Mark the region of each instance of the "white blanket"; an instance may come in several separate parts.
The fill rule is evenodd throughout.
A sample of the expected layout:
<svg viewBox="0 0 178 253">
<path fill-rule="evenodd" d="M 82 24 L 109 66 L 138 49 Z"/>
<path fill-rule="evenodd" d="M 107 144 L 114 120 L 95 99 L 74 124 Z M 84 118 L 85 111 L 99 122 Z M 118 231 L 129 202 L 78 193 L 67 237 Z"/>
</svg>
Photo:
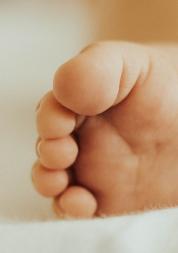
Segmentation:
<svg viewBox="0 0 178 253">
<path fill-rule="evenodd" d="M 46 253 L 116 253 L 178 253 L 178 209 L 171 209 L 132 216 L 116 218 L 113 218 L 90 221 L 68 221 L 38 222 L 9 224 L 5 223 L 0 225 L 0 253 L 37 253 L 41 252 Z"/>
</svg>

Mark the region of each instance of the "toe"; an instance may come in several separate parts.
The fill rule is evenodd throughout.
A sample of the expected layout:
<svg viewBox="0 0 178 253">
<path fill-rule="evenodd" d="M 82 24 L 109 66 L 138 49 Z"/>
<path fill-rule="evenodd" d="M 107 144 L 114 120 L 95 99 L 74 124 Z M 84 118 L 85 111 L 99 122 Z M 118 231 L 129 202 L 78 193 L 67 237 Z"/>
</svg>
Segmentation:
<svg viewBox="0 0 178 253">
<path fill-rule="evenodd" d="M 38 150 L 39 158 L 42 165 L 50 169 L 65 169 L 67 168 L 73 164 L 77 156 L 78 152 L 78 147 L 76 143 L 72 137 L 71 136 L 67 136 L 67 137 L 61 139 L 51 140 L 42 140 L 39 142 L 37 150 Z"/>
<path fill-rule="evenodd" d="M 53 91 L 56 98 L 62 105 L 79 114 L 91 116 L 104 112 L 112 106 L 117 104 L 124 100 L 128 96 L 135 85 L 144 82 L 149 74 L 151 62 L 151 48 L 137 44 L 125 42 L 100 42 L 86 48 L 78 55 L 60 67 L 57 71 L 54 78 L 54 87 Z"/>
<path fill-rule="evenodd" d="M 56 98 L 61 104 L 75 112 L 82 115 L 95 115 L 102 112 L 106 110 L 111 106 L 112 106 L 117 96 L 118 91 L 119 87 L 119 80 L 121 76 L 122 62 L 122 58 L 117 55 L 111 51 L 109 47 L 93 45 L 88 49 L 82 51 L 82 53 L 60 67 L 56 73 L 54 79 L 54 94 Z"/>
<path fill-rule="evenodd" d="M 53 92 L 48 92 L 41 101 L 39 107 L 38 105 L 37 114 L 37 129 L 39 134 L 41 138 L 46 139 L 53 139 L 63 137 L 70 134 L 73 130 L 75 127 L 76 122 L 76 118 L 74 113 L 65 108 L 57 102 L 52 93 Z"/>
<path fill-rule="evenodd" d="M 56 196 L 66 189 L 65 188 L 68 186 L 69 180 L 69 176 L 67 172 L 65 171 L 55 170 L 51 170 L 47 169 L 38 163 L 37 162 L 33 168 L 32 175 L 32 179 L 35 187 L 38 192 L 44 196 L 48 197 L 52 197 Z"/>
<path fill-rule="evenodd" d="M 93 217 L 96 211 L 97 207 L 97 203 L 95 198 L 89 191 L 82 187 L 76 186 L 71 186 L 60 196 L 55 199 L 54 207 L 56 212 L 58 216 L 67 218 L 89 218 Z"/>
</svg>

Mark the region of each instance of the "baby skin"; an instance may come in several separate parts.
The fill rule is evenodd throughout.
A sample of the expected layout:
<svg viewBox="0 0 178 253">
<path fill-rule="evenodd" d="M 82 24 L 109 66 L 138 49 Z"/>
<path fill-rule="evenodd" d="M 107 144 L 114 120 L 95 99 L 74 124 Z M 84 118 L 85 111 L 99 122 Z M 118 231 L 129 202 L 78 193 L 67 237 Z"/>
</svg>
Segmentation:
<svg viewBox="0 0 178 253">
<path fill-rule="evenodd" d="M 37 109 L 37 126 L 39 137 L 37 144 L 38 160 L 33 167 L 32 176 L 34 184 L 38 192 L 47 197 L 53 197 L 55 210 L 60 217 L 69 218 L 90 218 L 100 216 L 113 216 L 146 210 L 169 207 L 178 205 L 178 60 L 173 52 L 168 53 L 168 49 L 161 50 L 156 47 L 124 42 L 100 42 L 85 48 L 82 52 L 60 67 L 55 74 L 53 90 L 47 93 L 41 100 Z"/>
</svg>

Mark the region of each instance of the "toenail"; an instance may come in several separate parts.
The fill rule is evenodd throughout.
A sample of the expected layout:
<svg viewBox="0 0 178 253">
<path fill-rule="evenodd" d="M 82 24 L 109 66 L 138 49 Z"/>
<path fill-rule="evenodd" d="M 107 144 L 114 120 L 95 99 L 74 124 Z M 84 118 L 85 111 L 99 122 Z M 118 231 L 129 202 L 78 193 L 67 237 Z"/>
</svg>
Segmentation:
<svg viewBox="0 0 178 253">
<path fill-rule="evenodd" d="M 41 141 L 40 140 L 38 144 L 37 145 L 37 149 L 36 147 L 37 151 L 37 153 L 40 157 L 41 150 L 40 152 L 41 145 Z"/>
<path fill-rule="evenodd" d="M 37 105 L 35 111 L 36 112 L 40 109 L 41 105 L 41 100 Z"/>
</svg>

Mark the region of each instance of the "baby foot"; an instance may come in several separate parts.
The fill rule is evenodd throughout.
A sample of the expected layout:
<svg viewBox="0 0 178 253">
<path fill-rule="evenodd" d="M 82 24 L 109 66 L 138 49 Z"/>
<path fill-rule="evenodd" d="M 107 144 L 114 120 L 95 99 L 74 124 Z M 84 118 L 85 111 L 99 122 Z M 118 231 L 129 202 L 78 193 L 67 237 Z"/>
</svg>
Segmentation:
<svg viewBox="0 0 178 253">
<path fill-rule="evenodd" d="M 129 43 L 106 42 L 93 45 L 85 49 L 77 56 L 62 66 L 55 74 L 53 91 L 48 93 L 42 100 L 37 112 L 37 124 L 40 137 L 37 146 L 39 160 L 33 168 L 33 181 L 38 191 L 48 197 L 55 197 L 55 208 L 58 214 L 63 217 L 87 218 L 104 215 L 108 216 L 154 208 L 165 207 L 178 204 L 178 189 L 177 185 L 178 175 L 178 81 L 176 70 L 173 65 L 153 48 Z"/>
</svg>

